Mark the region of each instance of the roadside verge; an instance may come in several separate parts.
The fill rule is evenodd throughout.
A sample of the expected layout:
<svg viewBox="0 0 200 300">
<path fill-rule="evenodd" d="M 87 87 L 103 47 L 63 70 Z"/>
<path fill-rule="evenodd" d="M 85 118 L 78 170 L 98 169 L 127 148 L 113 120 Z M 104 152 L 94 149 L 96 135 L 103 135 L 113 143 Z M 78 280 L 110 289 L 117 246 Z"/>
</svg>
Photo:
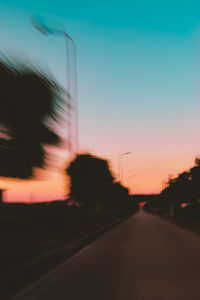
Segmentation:
<svg viewBox="0 0 200 300">
<path fill-rule="evenodd" d="M 88 245 L 99 237 L 104 233 L 109 230 L 113 227 L 121 222 L 127 218 L 119 218 L 114 221 L 89 234 L 84 236 L 78 240 L 76 244 L 72 244 L 65 246 L 60 247 L 49 252 L 41 256 L 34 259 L 28 263 L 19 267 L 3 276 L 0 278 L 1 286 L 1 292 L 0 299 L 4 300 L 16 293 L 28 285 L 29 285 L 38 279 L 43 275 L 53 269 L 64 261 L 68 260 L 71 256 L 75 254 L 83 248 Z"/>
</svg>

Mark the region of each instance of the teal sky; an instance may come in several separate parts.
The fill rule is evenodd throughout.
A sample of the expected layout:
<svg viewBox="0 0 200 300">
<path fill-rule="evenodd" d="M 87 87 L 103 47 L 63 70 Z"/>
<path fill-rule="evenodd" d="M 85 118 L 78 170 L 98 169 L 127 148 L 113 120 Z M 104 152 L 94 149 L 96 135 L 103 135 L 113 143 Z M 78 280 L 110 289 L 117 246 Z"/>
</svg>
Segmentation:
<svg viewBox="0 0 200 300">
<path fill-rule="evenodd" d="M 186 0 L 179 1 L 175 0 L 161 1 L 157 0 L 155 1 L 151 0 L 131 1 L 123 0 L 125 1 L 107 1 L 103 0 L 99 1 L 51 1 L 48 0 L 38 1 L 5 0 L 0 2 L 15 9 L 15 8 L 19 8 L 43 14 L 48 14 L 56 16 L 60 18 L 67 19 L 89 23 L 93 25 L 98 25 L 111 26 L 119 29 L 128 27 L 137 29 L 150 30 L 148 29 L 170 32 L 175 32 L 184 34 L 194 28 L 199 23 L 199 0 L 193 0 L 190 1 Z"/>
<path fill-rule="evenodd" d="M 65 47 L 63 38 L 52 36 L 44 37 L 31 27 L 28 16 L 36 14 L 51 19 L 54 25 L 57 21 L 61 22 L 76 42 L 78 57 L 78 80 L 80 139 L 80 146 L 82 151 L 88 150 L 110 159 L 115 173 L 117 173 L 117 162 L 120 153 L 131 151 L 131 155 L 124 160 L 124 183 L 130 187 L 134 186 L 135 192 L 159 192 L 162 187 L 162 181 L 167 178 L 169 174 L 175 174 L 192 166 L 194 157 L 200 153 L 199 130 L 200 123 L 199 119 L 200 37 L 200 2 L 195 0 L 141 1 L 59 1 L 32 1 L 7 1 L 0 1 L 0 49 L 6 53 L 15 54 L 22 58 L 26 57 L 50 70 L 63 85 L 65 85 Z M 134 181 L 130 179 L 133 174 L 137 174 Z"/>
</svg>

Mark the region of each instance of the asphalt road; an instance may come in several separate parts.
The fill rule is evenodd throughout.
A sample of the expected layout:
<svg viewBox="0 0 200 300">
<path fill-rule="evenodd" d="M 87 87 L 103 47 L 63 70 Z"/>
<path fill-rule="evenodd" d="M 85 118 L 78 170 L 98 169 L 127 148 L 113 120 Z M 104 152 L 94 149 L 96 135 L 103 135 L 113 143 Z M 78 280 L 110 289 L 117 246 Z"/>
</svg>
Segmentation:
<svg viewBox="0 0 200 300">
<path fill-rule="evenodd" d="M 170 300 L 200 300 L 200 238 L 194 234 L 178 228 L 166 221 L 162 220 L 158 217 L 139 212 L 138 214 L 130 218 L 105 234 L 103 236 L 69 260 L 45 276 L 37 282 L 12 299 L 29 300 L 58 300 L 62 299 L 77 300 Z"/>
</svg>

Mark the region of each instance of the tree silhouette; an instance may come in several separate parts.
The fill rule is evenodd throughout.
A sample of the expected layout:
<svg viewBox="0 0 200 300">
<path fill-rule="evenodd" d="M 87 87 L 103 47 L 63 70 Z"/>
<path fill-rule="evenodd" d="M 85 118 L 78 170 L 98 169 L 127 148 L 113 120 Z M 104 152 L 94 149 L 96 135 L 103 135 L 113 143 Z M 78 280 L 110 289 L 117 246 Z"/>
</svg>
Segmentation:
<svg viewBox="0 0 200 300">
<path fill-rule="evenodd" d="M 172 213 L 170 214 L 174 217 L 177 217 L 179 214 L 181 204 L 185 202 L 197 205 L 200 198 L 200 158 L 196 157 L 195 160 L 195 165 L 187 171 L 180 173 L 177 177 L 173 178 L 170 177 L 166 185 L 166 186 L 161 193 L 161 197 L 164 201 L 160 202 L 161 206 L 163 202 L 163 206 L 167 201 L 169 206 Z"/>
<path fill-rule="evenodd" d="M 34 167 L 44 167 L 46 164 L 46 152 L 43 145 L 59 145 L 60 141 L 60 137 L 54 132 L 52 124 L 58 121 L 60 115 L 59 111 L 62 106 L 62 89 L 52 80 L 36 69 L 21 65 L 6 64 L 3 60 L 0 64 L 0 81 L 1 85 L 0 92 L 0 176 L 6 177 L 23 178 L 32 178 Z"/>
<path fill-rule="evenodd" d="M 198 202 L 198 201 L 200 197 L 200 159 L 196 157 L 195 159 L 195 163 L 194 167 L 191 168 L 190 171 L 191 186 L 192 190 L 192 197 L 194 202 Z"/>
<path fill-rule="evenodd" d="M 189 172 L 183 171 L 185 172 L 180 173 L 177 177 L 173 178 L 170 177 L 167 183 L 167 187 L 163 190 L 161 194 L 164 199 L 164 201 L 160 202 L 161 204 L 166 205 L 166 200 L 168 201 L 171 217 L 176 217 L 178 216 L 181 203 L 186 202 L 188 202 L 191 198 L 191 189 L 190 172 Z"/>
<path fill-rule="evenodd" d="M 107 190 L 107 186 L 112 185 L 114 179 L 109 169 L 107 161 L 91 155 L 89 154 L 79 154 L 70 164 L 66 171 L 66 172 L 70 177 L 71 181 L 70 190 L 71 195 L 78 203 L 88 205 L 94 205 L 98 204 L 101 205 L 102 198 L 105 196 L 105 191 Z"/>
</svg>

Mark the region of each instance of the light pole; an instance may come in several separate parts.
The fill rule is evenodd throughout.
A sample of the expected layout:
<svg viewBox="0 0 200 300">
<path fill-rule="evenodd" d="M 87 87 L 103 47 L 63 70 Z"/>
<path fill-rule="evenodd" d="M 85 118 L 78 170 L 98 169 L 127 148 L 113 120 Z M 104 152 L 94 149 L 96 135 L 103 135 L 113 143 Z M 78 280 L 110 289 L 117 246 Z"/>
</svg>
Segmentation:
<svg viewBox="0 0 200 300">
<path fill-rule="evenodd" d="M 131 152 L 123 152 L 125 153 L 121 153 L 119 156 L 118 161 L 119 175 L 119 181 L 122 180 L 123 182 L 123 156 L 131 154 Z"/>
<path fill-rule="evenodd" d="M 66 33 L 65 28 L 61 25 L 59 23 L 59 28 L 51 28 L 45 24 L 44 20 L 39 18 L 32 18 L 31 21 L 33 26 L 41 33 L 45 35 L 51 35 L 49 34 L 58 35 L 64 37 L 66 40 L 66 60 L 67 66 L 66 70 L 67 76 L 67 92 L 66 94 L 68 107 L 67 114 L 68 139 L 68 148 L 70 159 L 71 159 L 74 153 L 78 153 L 79 151 L 79 145 L 78 110 L 77 87 L 77 63 L 76 46 L 74 40 Z M 71 44 L 73 48 L 74 60 L 74 95 L 72 95 L 72 86 L 71 77 L 72 71 L 70 68 L 71 64 L 70 63 L 70 46 Z M 72 120 L 71 109 L 73 106 L 75 113 L 75 120 L 76 150 L 74 151 L 73 147 L 72 124 Z"/>
<path fill-rule="evenodd" d="M 130 181 L 132 178 L 137 176 L 137 174 L 134 174 L 128 177 L 128 183 L 129 185 Z M 133 191 L 132 190 L 132 192 L 133 192 Z"/>
</svg>

